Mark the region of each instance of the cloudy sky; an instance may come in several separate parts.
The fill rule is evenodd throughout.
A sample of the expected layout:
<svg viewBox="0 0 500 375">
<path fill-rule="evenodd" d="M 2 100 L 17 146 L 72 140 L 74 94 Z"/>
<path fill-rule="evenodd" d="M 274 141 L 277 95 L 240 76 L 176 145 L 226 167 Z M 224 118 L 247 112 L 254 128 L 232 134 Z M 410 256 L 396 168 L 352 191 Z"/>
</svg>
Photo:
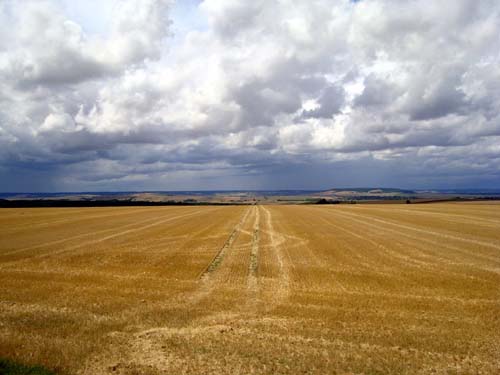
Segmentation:
<svg viewBox="0 0 500 375">
<path fill-rule="evenodd" d="M 0 0 L 0 191 L 180 190 L 185 189 L 318 189 L 331 187 L 376 186 L 414 188 L 491 188 L 500 187 L 500 2 L 496 0 L 465 0 L 443 1 L 415 0 L 177 0 Z"/>
</svg>

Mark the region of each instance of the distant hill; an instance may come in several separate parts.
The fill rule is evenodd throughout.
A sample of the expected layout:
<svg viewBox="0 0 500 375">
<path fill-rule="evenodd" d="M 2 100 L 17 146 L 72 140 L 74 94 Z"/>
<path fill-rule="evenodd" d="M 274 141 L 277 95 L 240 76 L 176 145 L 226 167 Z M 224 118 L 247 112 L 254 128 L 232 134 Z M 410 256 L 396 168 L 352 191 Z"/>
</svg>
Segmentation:
<svg viewBox="0 0 500 375">
<path fill-rule="evenodd" d="M 318 194 L 318 196 L 335 198 L 340 200 L 345 199 L 391 199 L 400 198 L 398 199 L 415 197 L 417 193 L 415 191 L 395 188 L 333 188 L 322 192 Z"/>
<path fill-rule="evenodd" d="M 169 205 L 229 204 L 253 204 L 257 203 L 278 204 L 310 204 L 318 202 L 327 203 L 342 203 L 363 202 L 367 203 L 381 201 L 419 203 L 455 200 L 500 199 L 500 191 L 493 189 L 487 190 L 473 189 L 451 190 L 414 190 L 394 188 L 366 187 L 359 188 L 333 188 L 325 190 L 270 190 L 194 191 L 156 191 L 134 192 L 65 192 L 51 193 L 0 193 L 0 207 L 73 207 L 112 206 Z"/>
</svg>

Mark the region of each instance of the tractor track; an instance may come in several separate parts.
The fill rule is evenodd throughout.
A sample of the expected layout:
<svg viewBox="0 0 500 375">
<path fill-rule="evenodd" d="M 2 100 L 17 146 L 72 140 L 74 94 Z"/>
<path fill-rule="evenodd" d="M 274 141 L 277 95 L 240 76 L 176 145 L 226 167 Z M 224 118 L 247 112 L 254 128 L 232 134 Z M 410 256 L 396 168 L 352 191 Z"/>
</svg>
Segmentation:
<svg viewBox="0 0 500 375">
<path fill-rule="evenodd" d="M 200 274 L 198 278 L 204 280 L 208 278 L 221 264 L 227 252 L 231 247 L 238 237 L 241 231 L 242 227 L 246 221 L 250 212 L 250 209 L 247 209 L 240 220 L 233 229 L 226 240 L 223 245 L 217 253 L 212 260 L 207 266 Z"/>
<path fill-rule="evenodd" d="M 256 216 L 253 228 L 252 243 L 250 257 L 248 273 L 248 285 L 251 290 L 257 290 L 258 262 L 259 253 L 260 231 L 260 209 L 256 205 Z"/>
</svg>

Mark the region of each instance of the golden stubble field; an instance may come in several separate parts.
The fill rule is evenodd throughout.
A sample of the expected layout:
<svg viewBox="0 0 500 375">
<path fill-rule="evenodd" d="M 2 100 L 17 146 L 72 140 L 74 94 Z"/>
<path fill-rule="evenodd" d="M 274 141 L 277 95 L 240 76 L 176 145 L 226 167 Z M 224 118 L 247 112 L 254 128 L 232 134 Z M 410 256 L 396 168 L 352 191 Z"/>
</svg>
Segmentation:
<svg viewBox="0 0 500 375">
<path fill-rule="evenodd" d="M 500 205 L 447 203 L 427 205 L 252 206 L 104 208 L 6 209 L 0 210 L 0 356 L 21 362 L 42 364 L 64 374 L 295 374 L 306 373 L 425 374 L 429 373 L 500 374 Z"/>
</svg>

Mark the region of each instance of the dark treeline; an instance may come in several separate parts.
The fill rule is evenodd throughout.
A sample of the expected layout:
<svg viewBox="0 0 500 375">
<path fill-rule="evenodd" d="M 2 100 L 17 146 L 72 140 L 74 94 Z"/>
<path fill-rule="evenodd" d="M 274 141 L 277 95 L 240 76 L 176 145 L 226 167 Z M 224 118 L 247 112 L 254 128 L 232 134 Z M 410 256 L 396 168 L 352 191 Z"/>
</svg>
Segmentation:
<svg viewBox="0 0 500 375">
<path fill-rule="evenodd" d="M 322 198 L 314 202 L 311 203 L 314 204 L 352 204 L 357 202 L 353 200 L 346 201 L 334 200 Z"/>
<path fill-rule="evenodd" d="M 417 198 L 409 199 L 398 197 L 385 197 L 381 198 L 361 199 L 357 198 L 350 200 L 335 200 L 327 199 L 323 198 L 312 202 L 308 202 L 305 204 L 317 204 L 321 205 L 342 204 L 371 203 L 395 203 L 418 204 L 436 203 L 453 202 L 461 202 L 484 201 L 496 201 L 500 200 L 500 197 L 496 196 L 487 196 L 485 197 L 455 197 L 445 198 L 425 199 L 421 199 Z"/>
<path fill-rule="evenodd" d="M 169 201 L 159 202 L 143 201 L 121 200 L 96 200 L 94 201 L 86 200 L 8 200 L 0 199 L 0 208 L 26 208 L 49 207 L 115 207 L 138 206 L 189 206 L 212 205 L 234 205 L 239 203 L 208 202 L 186 201 Z"/>
<path fill-rule="evenodd" d="M 499 201 L 500 197 L 498 196 L 485 196 L 483 197 L 455 197 L 447 199 L 446 198 L 442 199 L 419 199 L 415 200 L 407 201 L 407 203 L 420 204 L 432 203 L 449 202 L 462 202 L 485 201 Z"/>
</svg>

